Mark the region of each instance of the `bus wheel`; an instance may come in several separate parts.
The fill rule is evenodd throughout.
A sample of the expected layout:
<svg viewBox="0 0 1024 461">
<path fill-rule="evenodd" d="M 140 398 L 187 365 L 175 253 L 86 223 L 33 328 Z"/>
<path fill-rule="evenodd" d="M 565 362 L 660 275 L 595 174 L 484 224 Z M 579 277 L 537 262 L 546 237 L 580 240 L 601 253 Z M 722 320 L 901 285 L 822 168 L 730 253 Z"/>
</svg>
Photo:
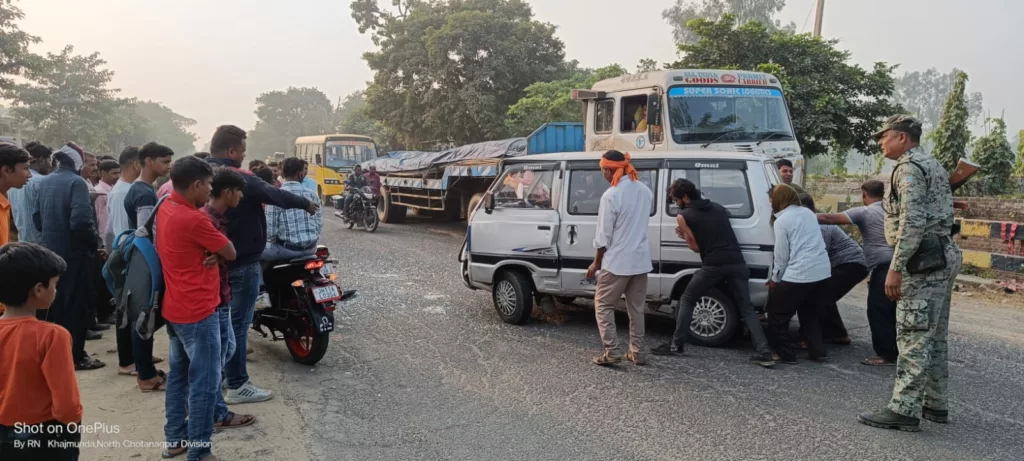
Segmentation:
<svg viewBox="0 0 1024 461">
<path fill-rule="evenodd" d="M 378 207 L 378 212 L 379 222 L 389 224 L 402 222 L 406 219 L 407 207 L 400 205 L 393 204 L 390 193 L 386 190 L 382 189 Z"/>
</svg>

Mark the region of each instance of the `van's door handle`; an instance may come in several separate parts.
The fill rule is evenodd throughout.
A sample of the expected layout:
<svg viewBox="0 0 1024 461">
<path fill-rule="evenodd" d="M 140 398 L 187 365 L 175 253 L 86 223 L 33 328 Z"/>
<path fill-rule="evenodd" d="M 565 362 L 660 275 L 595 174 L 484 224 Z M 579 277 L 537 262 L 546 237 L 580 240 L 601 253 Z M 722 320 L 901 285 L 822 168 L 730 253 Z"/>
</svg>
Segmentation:
<svg viewBox="0 0 1024 461">
<path fill-rule="evenodd" d="M 536 228 L 539 230 L 543 230 L 547 231 L 551 230 L 551 226 L 545 225 L 541 225 Z"/>
<path fill-rule="evenodd" d="M 574 245 L 576 244 L 577 234 L 577 226 L 575 225 L 569 225 L 568 228 L 569 245 Z"/>
</svg>

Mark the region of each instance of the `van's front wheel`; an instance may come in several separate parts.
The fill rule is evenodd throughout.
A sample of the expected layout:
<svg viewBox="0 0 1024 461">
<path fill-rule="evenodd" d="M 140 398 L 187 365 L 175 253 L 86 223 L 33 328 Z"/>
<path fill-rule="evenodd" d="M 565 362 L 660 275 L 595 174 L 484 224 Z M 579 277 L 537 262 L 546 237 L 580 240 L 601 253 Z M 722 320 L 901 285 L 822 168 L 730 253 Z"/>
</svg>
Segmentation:
<svg viewBox="0 0 1024 461">
<path fill-rule="evenodd" d="M 528 278 L 520 272 L 512 271 L 506 271 L 497 277 L 492 292 L 492 299 L 499 316 L 505 323 L 520 325 L 526 322 L 530 318 L 534 304 L 532 284 Z"/>
<path fill-rule="evenodd" d="M 695 304 L 691 326 L 691 342 L 698 345 L 712 347 L 723 346 L 729 342 L 738 326 L 740 319 L 734 303 L 719 289 L 713 288 Z"/>
</svg>

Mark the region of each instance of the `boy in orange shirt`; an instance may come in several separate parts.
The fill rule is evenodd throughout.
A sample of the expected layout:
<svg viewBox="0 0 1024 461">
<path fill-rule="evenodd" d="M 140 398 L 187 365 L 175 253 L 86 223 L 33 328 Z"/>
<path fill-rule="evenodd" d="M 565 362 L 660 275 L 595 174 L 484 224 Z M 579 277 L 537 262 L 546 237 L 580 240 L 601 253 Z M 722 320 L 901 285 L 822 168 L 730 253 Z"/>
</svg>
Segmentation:
<svg viewBox="0 0 1024 461">
<path fill-rule="evenodd" d="M 7 305 L 7 310 L 0 319 L 0 372 L 0 460 L 9 461 L 36 460 L 71 461 L 78 460 L 80 435 L 77 430 L 83 413 L 71 352 L 71 336 L 63 327 L 38 320 L 35 315 L 36 309 L 48 309 L 56 294 L 57 281 L 66 268 L 65 262 L 53 252 L 33 243 L 10 243 L 0 248 L 0 280 L 4 280 L 4 289 L 0 291 L 0 301 Z"/>
</svg>

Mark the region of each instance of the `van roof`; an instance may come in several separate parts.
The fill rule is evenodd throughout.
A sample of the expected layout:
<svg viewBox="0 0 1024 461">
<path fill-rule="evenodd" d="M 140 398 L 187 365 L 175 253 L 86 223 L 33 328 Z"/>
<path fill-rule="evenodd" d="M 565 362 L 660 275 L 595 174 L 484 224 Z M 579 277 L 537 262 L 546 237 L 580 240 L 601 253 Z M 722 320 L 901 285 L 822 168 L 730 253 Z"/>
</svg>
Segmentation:
<svg viewBox="0 0 1024 461">
<path fill-rule="evenodd" d="M 671 151 L 643 151 L 630 154 L 633 159 L 669 159 L 722 161 L 727 160 L 758 161 L 767 161 L 771 159 L 748 153 L 701 150 L 675 150 Z M 562 161 L 585 160 L 599 160 L 605 151 L 594 151 L 590 152 L 571 152 L 544 154 L 538 154 L 505 159 L 509 162 L 532 161 Z"/>
</svg>

